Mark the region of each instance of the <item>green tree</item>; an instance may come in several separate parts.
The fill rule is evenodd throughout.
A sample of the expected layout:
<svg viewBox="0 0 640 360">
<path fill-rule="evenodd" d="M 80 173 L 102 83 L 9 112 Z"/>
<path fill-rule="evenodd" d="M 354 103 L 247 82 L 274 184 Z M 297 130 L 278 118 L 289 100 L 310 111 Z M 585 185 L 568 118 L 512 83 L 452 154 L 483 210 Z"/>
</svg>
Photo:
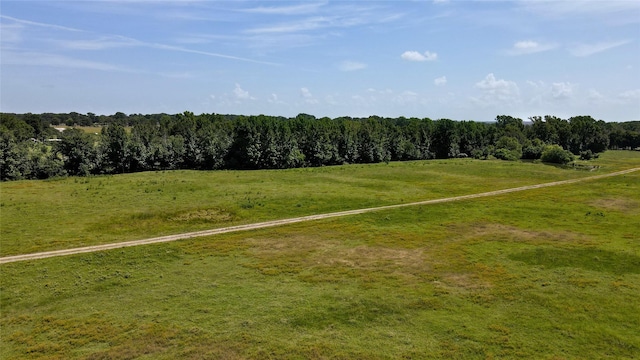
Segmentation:
<svg viewBox="0 0 640 360">
<path fill-rule="evenodd" d="M 569 149 L 575 154 L 579 154 L 583 151 L 589 150 L 595 153 L 599 153 L 605 151 L 609 144 L 609 136 L 606 131 L 605 123 L 602 121 L 597 121 L 589 116 L 577 116 L 569 119 L 570 126 L 572 135 Z"/>
<path fill-rule="evenodd" d="M 494 156 L 499 159 L 513 161 L 520 159 L 522 156 L 522 146 L 516 137 L 502 136 L 498 141 L 495 146 L 495 151 Z"/>
<path fill-rule="evenodd" d="M 115 123 L 103 128 L 101 132 L 101 145 L 99 154 L 101 158 L 101 170 L 107 173 L 123 173 L 129 171 L 128 142 L 129 140 L 126 131 L 123 126 L 117 123 Z"/>
<path fill-rule="evenodd" d="M 71 128 L 64 131 L 61 137 L 61 141 L 55 144 L 55 151 L 61 155 L 64 164 L 63 167 L 67 174 L 72 175 L 86 176 L 97 170 L 97 155 L 92 136 L 83 132 L 83 131 L 75 128 Z"/>
<path fill-rule="evenodd" d="M 500 115 L 496 117 L 496 126 L 499 132 L 500 137 L 506 136 L 515 138 L 522 143 L 526 137 L 524 133 L 525 129 L 522 119 L 510 116 L 504 115 Z"/>
<path fill-rule="evenodd" d="M 456 124 L 453 120 L 445 119 L 441 119 L 434 122 L 434 128 L 432 140 L 432 151 L 437 159 L 443 159 L 457 156 L 459 151 L 458 136 L 456 129 Z"/>
<path fill-rule="evenodd" d="M 28 157 L 28 152 L 25 145 L 25 142 L 17 142 L 15 137 L 12 132 L 0 127 L 0 178 L 2 181 L 23 179 L 28 171 L 27 161 Z"/>
</svg>

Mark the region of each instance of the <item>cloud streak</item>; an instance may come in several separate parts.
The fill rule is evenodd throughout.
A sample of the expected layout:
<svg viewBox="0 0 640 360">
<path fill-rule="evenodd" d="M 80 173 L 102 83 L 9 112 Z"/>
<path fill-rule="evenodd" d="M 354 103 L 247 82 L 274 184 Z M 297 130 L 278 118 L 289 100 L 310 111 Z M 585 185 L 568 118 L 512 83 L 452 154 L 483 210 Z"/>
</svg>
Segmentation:
<svg viewBox="0 0 640 360">
<path fill-rule="evenodd" d="M 514 56 L 531 54 L 548 51 L 557 48 L 559 44 L 552 43 L 542 44 L 536 41 L 528 40 L 520 41 L 514 43 L 511 49 L 507 50 L 507 54 Z"/>
<path fill-rule="evenodd" d="M 21 24 L 34 26 L 47 28 L 51 29 L 68 31 L 73 32 L 84 32 L 84 30 L 63 26 L 52 24 L 38 22 L 26 20 L 4 15 L 0 15 L 0 18 L 10 20 Z"/>
<path fill-rule="evenodd" d="M 573 47 L 569 49 L 571 54 L 577 57 L 585 57 L 589 56 L 612 49 L 617 47 L 625 45 L 631 42 L 631 40 L 618 40 L 620 41 L 602 42 L 595 43 L 589 44 L 580 44 Z"/>
<path fill-rule="evenodd" d="M 408 61 L 420 62 L 429 61 L 436 61 L 438 56 L 437 53 L 432 53 L 428 51 L 423 52 L 425 53 L 420 53 L 416 51 L 405 51 L 401 56 L 402 59 Z"/>
<path fill-rule="evenodd" d="M 339 70 L 346 72 L 355 71 L 365 69 L 368 65 L 360 62 L 350 61 L 343 61 L 339 66 Z"/>
<path fill-rule="evenodd" d="M 13 52 L 3 51 L 3 64 L 8 65 L 31 66 L 42 66 L 66 68 L 83 69 L 105 71 L 130 72 L 137 72 L 128 68 L 101 62 L 80 59 L 61 55 L 37 52 Z"/>
<path fill-rule="evenodd" d="M 321 7 L 327 3 L 311 3 L 309 4 L 304 4 L 288 6 L 258 7 L 251 8 L 243 10 L 243 11 L 251 13 L 267 14 L 272 15 L 295 15 L 312 13 L 317 11 Z"/>
</svg>

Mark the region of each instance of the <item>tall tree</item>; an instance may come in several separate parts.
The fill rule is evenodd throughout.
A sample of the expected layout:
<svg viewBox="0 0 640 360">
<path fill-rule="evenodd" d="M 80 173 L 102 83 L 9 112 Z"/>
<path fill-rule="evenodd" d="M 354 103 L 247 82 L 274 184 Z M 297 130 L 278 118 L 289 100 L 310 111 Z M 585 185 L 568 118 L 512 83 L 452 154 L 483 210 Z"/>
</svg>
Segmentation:
<svg viewBox="0 0 640 360">
<path fill-rule="evenodd" d="M 125 171 L 129 171 L 128 154 L 128 136 L 124 127 L 118 123 L 114 123 L 103 128 L 101 132 L 101 146 L 99 155 L 101 156 L 101 168 L 106 173 L 124 173 Z"/>
<path fill-rule="evenodd" d="M 97 156 L 92 137 L 81 130 L 74 128 L 66 129 L 62 134 L 61 141 L 55 144 L 56 151 L 61 155 L 64 162 L 64 168 L 69 175 L 73 175 L 86 176 L 97 170 Z"/>
</svg>

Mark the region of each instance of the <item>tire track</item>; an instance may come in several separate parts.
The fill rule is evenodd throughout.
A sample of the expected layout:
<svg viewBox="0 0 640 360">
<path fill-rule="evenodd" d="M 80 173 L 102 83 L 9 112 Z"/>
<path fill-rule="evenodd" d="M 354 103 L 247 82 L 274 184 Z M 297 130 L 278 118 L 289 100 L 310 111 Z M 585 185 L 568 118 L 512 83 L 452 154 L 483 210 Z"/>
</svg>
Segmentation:
<svg viewBox="0 0 640 360">
<path fill-rule="evenodd" d="M 410 203 L 383 206 L 313 215 L 248 224 L 165 236 L 129 241 L 83 247 L 50 251 L 27 254 L 8 256 L 0 258 L 0 264 L 22 261 L 32 260 L 115 249 L 136 246 L 169 242 L 199 237 L 266 228 L 296 223 L 353 215 L 412 206 L 426 205 L 450 202 L 494 196 L 516 192 L 588 181 L 627 174 L 640 170 L 639 167 L 605 174 L 576 179 L 565 180 L 486 192 L 481 193 L 428 200 Z"/>
</svg>

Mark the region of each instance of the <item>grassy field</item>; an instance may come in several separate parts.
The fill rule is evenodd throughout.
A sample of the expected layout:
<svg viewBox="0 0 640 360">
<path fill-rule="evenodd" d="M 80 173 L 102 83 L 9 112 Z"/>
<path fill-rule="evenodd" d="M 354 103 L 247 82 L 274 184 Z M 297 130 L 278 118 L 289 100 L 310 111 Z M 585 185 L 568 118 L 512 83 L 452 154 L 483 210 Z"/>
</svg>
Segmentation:
<svg viewBox="0 0 640 360">
<path fill-rule="evenodd" d="M 91 134 L 100 134 L 102 129 L 102 126 L 78 126 L 58 125 L 53 125 L 51 126 L 57 129 L 64 129 L 75 128 Z M 130 133 L 131 131 L 131 127 L 127 126 L 125 130 Z"/>
<path fill-rule="evenodd" d="M 640 172 L 617 177 L 452 203 L 413 207 L 178 242 L 2 265 L 0 295 L 0 358 L 95 359 L 253 358 L 258 359 L 530 358 L 567 359 L 634 358 L 640 355 L 640 234 Z M 0 252 L 5 255 L 124 240 L 271 219 L 445 197 L 586 176 L 640 166 L 640 152 L 608 152 L 595 162 L 598 171 L 580 171 L 533 163 L 462 160 L 399 163 L 274 171 L 238 172 L 171 172 L 0 184 L 2 229 Z"/>
<path fill-rule="evenodd" d="M 23 181 L 0 183 L 0 203 L 2 234 L 0 241 L 0 256 L 37 252 L 144 238 L 283 218 L 448 197 L 587 176 L 638 166 L 640 162 L 640 152 L 608 152 L 594 164 L 602 166 L 596 171 L 575 171 L 534 163 L 496 161 L 464 160 L 429 161 L 264 171 L 175 171 L 78 178 L 67 178 L 44 181 Z"/>
</svg>

